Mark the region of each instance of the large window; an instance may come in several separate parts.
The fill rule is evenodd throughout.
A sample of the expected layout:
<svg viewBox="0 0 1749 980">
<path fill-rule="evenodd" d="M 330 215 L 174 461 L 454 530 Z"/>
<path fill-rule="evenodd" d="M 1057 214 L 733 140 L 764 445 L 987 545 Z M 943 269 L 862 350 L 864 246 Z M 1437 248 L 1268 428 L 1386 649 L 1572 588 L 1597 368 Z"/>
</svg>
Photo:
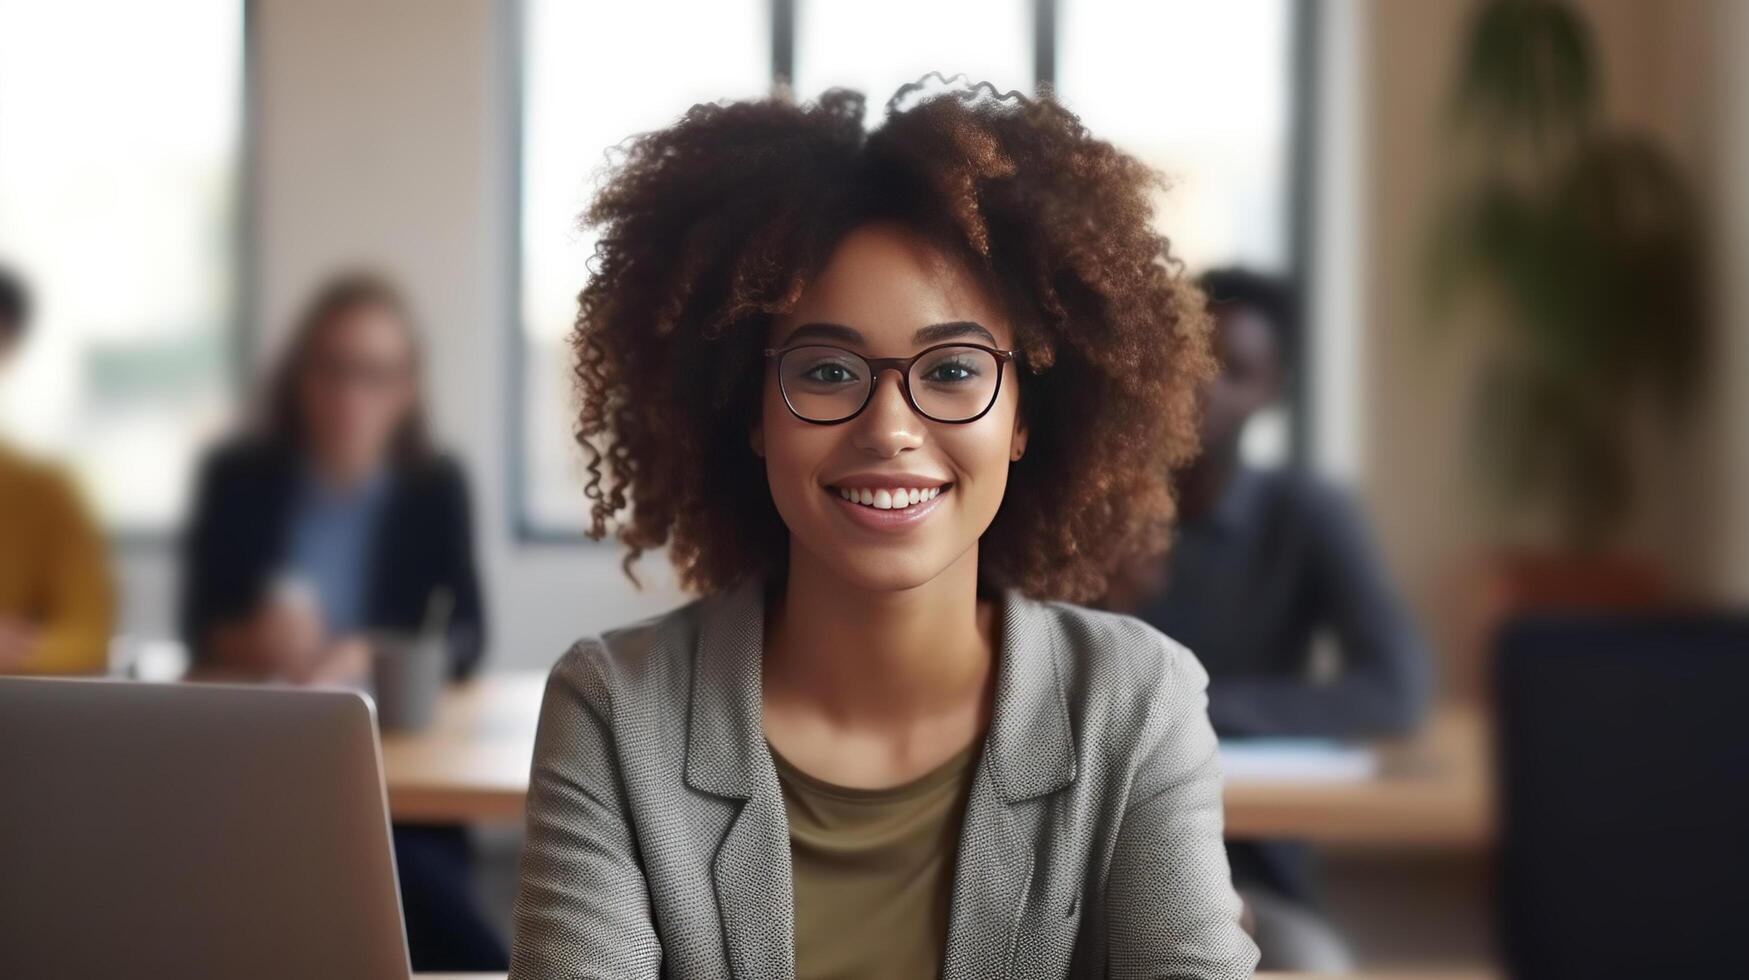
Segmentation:
<svg viewBox="0 0 1749 980">
<path fill-rule="evenodd" d="M 1289 0 L 1149 0 L 1063 0 L 1054 32 L 1057 94 L 1089 127 L 1163 172 L 1171 185 L 1157 203 L 1157 222 L 1192 270 L 1235 264 L 1290 277 L 1295 274 L 1293 199 L 1295 159 L 1291 113 L 1297 67 L 1294 61 L 1296 4 Z M 1244 454 L 1255 462 L 1276 463 L 1291 456 L 1295 412 L 1303 412 L 1304 398 L 1290 399 L 1253 420 L 1245 432 Z"/>
<path fill-rule="evenodd" d="M 1292 3 L 1287 0 L 1150 0 L 1064 0 L 1057 22 L 1056 94 L 1094 131 L 1163 171 L 1173 184 L 1159 203 L 1159 219 L 1192 269 L 1237 262 L 1276 273 L 1289 271 L 1290 120 Z"/>
<path fill-rule="evenodd" d="M 1293 142 L 1296 0 L 1157 0 L 1143 5 L 1117 0 L 901 0 L 877 5 L 804 0 L 606 4 L 574 0 L 527 0 L 521 186 L 522 262 L 516 477 L 519 528 L 534 537 L 575 535 L 586 524 L 580 453 L 571 441 L 571 375 L 564 344 L 594 240 L 576 226 L 609 147 L 630 134 L 669 123 L 694 102 L 761 95 L 787 76 L 798 99 L 811 99 L 830 86 L 856 87 L 869 98 L 869 126 L 878 125 L 885 101 L 899 85 L 934 70 L 1028 92 L 1046 80 L 1091 129 L 1164 171 L 1175 187 L 1163 201 L 1159 220 L 1193 270 L 1235 262 L 1291 276 L 1296 270 L 1293 194 L 1299 154 Z M 1285 456 L 1288 430 L 1282 415 L 1257 428 L 1247 452 L 1266 458 Z"/>
<path fill-rule="evenodd" d="M 595 243 L 595 235 L 578 224 L 611 147 L 628 136 L 667 125 L 695 102 L 764 96 L 770 89 L 771 69 L 768 0 L 643 0 L 637 3 L 601 3 L 584 0 L 529 0 L 524 11 L 525 51 L 521 185 L 521 263 L 520 438 L 516 478 L 520 529 L 529 534 L 574 534 L 587 523 L 581 452 L 572 441 L 571 367 L 565 343 Z"/>
<path fill-rule="evenodd" d="M 233 331 L 238 238 L 236 228 L 242 109 L 243 0 L 182 0 L 148 4 L 127 0 L 0 0 L 0 260 L 27 278 L 39 312 L 26 346 L 0 382 L 0 421 L 9 439 L 70 464 L 110 529 L 159 534 L 180 518 L 193 456 L 227 419 L 233 402 Z"/>
<path fill-rule="evenodd" d="M 828 87 L 843 86 L 861 90 L 868 98 L 867 124 L 872 128 L 880 123 L 886 101 L 900 85 L 917 80 L 932 70 L 948 76 L 963 73 L 973 80 L 988 81 L 1001 90 L 1032 91 L 1035 82 L 1031 3 L 1024 0 L 888 0 L 882 3 L 801 2 L 795 8 L 794 90 L 798 98 L 813 98 Z"/>
</svg>

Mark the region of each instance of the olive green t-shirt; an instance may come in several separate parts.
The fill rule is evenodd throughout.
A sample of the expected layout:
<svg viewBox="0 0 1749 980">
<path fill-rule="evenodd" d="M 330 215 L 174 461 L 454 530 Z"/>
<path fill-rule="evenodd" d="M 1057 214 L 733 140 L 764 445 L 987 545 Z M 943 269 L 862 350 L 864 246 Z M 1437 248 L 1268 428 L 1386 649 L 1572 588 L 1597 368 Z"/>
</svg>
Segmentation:
<svg viewBox="0 0 1749 980">
<path fill-rule="evenodd" d="M 796 980 L 913 980 L 941 975 L 958 838 L 981 739 L 929 772 L 899 786 L 877 789 L 842 787 L 801 772 L 772 749 L 788 817 L 794 880 Z"/>
</svg>

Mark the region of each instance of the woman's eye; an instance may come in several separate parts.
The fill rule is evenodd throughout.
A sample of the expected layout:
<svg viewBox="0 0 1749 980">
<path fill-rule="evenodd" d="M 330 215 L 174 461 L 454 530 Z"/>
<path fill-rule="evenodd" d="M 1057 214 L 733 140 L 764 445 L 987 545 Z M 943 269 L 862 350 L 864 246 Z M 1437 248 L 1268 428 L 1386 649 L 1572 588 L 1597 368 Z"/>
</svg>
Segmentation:
<svg viewBox="0 0 1749 980">
<path fill-rule="evenodd" d="M 969 365 L 957 362 L 943 362 L 930 369 L 924 380 L 950 383 L 968 380 L 976 375 L 975 369 Z"/>
<path fill-rule="evenodd" d="M 825 383 L 844 383 L 854 380 L 854 375 L 842 364 L 824 363 L 813 366 L 803 373 L 804 378 Z"/>
</svg>

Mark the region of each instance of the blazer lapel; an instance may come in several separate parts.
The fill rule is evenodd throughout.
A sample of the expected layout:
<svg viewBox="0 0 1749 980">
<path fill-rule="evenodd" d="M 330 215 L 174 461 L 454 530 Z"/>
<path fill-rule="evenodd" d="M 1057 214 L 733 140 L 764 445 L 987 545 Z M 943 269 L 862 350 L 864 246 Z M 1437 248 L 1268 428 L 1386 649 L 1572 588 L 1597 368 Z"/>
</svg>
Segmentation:
<svg viewBox="0 0 1749 980">
<path fill-rule="evenodd" d="M 1024 804 L 1068 786 L 1076 776 L 1076 753 L 1058 663 L 1060 653 L 1052 615 L 1016 590 L 1005 590 L 993 715 L 969 795 L 955 867 L 943 980 L 980 980 L 1008 974 L 1017 926 L 1032 879 L 1041 808 Z M 731 969 L 737 980 L 794 980 L 793 881 L 787 822 L 778 778 L 763 736 L 761 680 L 765 600 L 763 579 L 752 579 L 703 603 L 687 731 L 686 782 L 699 792 L 738 802 L 738 809 L 713 857 L 712 876 Z"/>
<path fill-rule="evenodd" d="M 1033 852 L 1027 848 L 1008 804 L 993 781 L 988 761 L 980 764 L 973 783 L 960 836 L 943 970 L 943 980 L 970 980 L 1006 977 L 1015 937 L 1015 929 L 1032 873 Z"/>
<path fill-rule="evenodd" d="M 764 617 L 763 583 L 755 578 L 704 603 L 689 712 L 686 777 L 693 789 L 738 801 L 737 810 L 712 859 L 712 875 L 730 968 L 737 980 L 794 980 L 793 886 L 787 822 L 778 778 L 763 736 L 761 675 Z"/>
<path fill-rule="evenodd" d="M 1075 747 L 1057 661 L 1056 633 L 1049 613 L 1014 589 L 1005 592 L 996 692 L 990 728 L 969 795 L 956 864 L 943 977 L 947 980 L 975 980 L 1010 976 L 1017 927 L 1032 880 L 1040 810 L 1020 803 L 1066 788 L 1076 776 Z"/>
</svg>

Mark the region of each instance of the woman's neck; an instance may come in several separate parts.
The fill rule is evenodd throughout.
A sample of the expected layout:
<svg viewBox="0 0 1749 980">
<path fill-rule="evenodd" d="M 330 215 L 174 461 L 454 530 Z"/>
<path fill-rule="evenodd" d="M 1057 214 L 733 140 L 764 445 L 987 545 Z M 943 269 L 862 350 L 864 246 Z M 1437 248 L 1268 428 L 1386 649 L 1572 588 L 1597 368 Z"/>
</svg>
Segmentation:
<svg viewBox="0 0 1749 980">
<path fill-rule="evenodd" d="M 306 462 L 309 472 L 321 487 L 330 492 L 345 493 L 356 490 L 368 483 L 384 468 L 384 461 L 377 456 L 371 455 L 336 453 L 325 453 L 318 449 L 307 453 Z"/>
<path fill-rule="evenodd" d="M 792 546 L 790 567 L 780 594 L 767 614 L 764 674 L 767 694 L 790 700 L 804 699 L 823 715 L 849 725 L 903 723 L 957 710 L 986 692 L 994 669 L 996 603 L 978 600 L 976 548 L 927 583 L 898 591 L 868 591 L 846 583 Z"/>
</svg>

